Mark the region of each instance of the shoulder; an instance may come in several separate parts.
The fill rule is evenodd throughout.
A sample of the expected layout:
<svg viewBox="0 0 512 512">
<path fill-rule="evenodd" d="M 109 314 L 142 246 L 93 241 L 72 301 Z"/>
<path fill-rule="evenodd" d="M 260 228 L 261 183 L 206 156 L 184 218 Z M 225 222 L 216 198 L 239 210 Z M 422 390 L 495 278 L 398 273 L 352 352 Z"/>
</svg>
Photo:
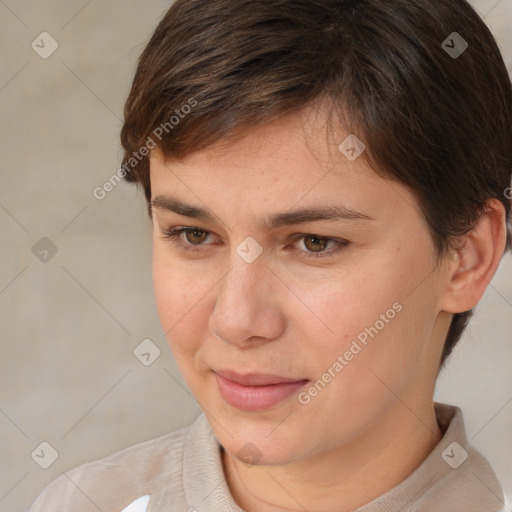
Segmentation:
<svg viewBox="0 0 512 512">
<path fill-rule="evenodd" d="M 69 512 L 87 512 L 91 511 L 118 512 L 139 497 L 157 491 L 164 481 L 167 487 L 176 486 L 176 495 L 180 495 L 184 447 L 192 428 L 189 426 L 150 440 L 139 443 L 100 459 L 86 463 L 64 473 L 53 481 L 38 495 L 29 512 L 53 512 L 57 510 L 65 510 Z"/>
<path fill-rule="evenodd" d="M 473 446 L 468 442 L 463 414 L 459 407 L 436 403 L 436 410 L 438 422 L 444 432 L 444 437 L 429 457 L 424 465 L 429 472 L 424 475 L 432 478 L 432 485 L 428 486 L 421 498 L 417 502 L 425 506 L 425 510 L 464 510 L 468 512 L 486 511 L 493 512 L 502 510 L 504 502 L 503 490 L 499 481 L 488 460 Z"/>
</svg>

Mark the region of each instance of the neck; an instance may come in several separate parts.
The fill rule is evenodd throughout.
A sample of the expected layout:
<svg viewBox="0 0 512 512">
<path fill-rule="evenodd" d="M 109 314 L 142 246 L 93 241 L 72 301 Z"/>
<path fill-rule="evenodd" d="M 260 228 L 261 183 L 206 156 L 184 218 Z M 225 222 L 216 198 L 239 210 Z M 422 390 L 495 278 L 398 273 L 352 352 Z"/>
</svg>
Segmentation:
<svg viewBox="0 0 512 512">
<path fill-rule="evenodd" d="M 311 510 L 326 512 L 348 512 L 358 508 L 387 492 L 407 478 L 426 458 L 442 438 L 432 403 L 425 405 L 422 411 L 412 411 L 401 402 L 397 402 L 371 429 L 349 443 L 328 452 L 323 452 L 310 458 L 277 466 L 252 466 L 242 463 L 224 450 L 222 457 L 225 475 L 234 500 L 247 512 L 285 512 Z"/>
</svg>

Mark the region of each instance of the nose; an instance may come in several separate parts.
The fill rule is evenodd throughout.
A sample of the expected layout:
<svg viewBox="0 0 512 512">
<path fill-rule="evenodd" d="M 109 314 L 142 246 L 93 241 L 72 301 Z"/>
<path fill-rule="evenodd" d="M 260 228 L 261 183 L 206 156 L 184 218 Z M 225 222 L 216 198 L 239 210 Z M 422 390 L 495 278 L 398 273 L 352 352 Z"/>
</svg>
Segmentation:
<svg viewBox="0 0 512 512">
<path fill-rule="evenodd" d="M 210 330 L 228 344 L 241 348 L 258 344 L 263 344 L 278 338 L 285 328 L 285 320 L 279 304 L 280 297 L 284 295 L 278 288 L 283 286 L 267 265 L 263 255 L 251 263 L 244 261 L 234 250 L 230 261 L 231 267 L 220 283 L 214 309 L 209 319 L 209 326 Z"/>
</svg>

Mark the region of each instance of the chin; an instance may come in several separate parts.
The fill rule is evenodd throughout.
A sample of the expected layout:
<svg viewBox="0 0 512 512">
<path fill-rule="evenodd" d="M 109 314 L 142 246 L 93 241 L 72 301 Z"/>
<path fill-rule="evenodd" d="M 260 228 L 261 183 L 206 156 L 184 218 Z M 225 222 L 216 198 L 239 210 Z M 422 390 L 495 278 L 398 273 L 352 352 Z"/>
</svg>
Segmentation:
<svg viewBox="0 0 512 512">
<path fill-rule="evenodd" d="M 254 444 L 250 442 L 243 442 L 237 443 L 232 441 L 223 446 L 230 455 L 249 467 L 284 465 L 293 462 L 297 458 L 296 448 L 276 446 L 276 443 L 267 442 L 263 447 L 260 443 Z"/>
<path fill-rule="evenodd" d="M 305 455 L 298 452 L 298 447 L 303 446 L 302 442 L 282 425 L 275 430 L 275 425 L 263 428 L 257 417 L 253 420 L 249 420 L 237 422 L 229 421 L 223 416 L 214 416 L 220 425 L 206 415 L 214 432 L 216 437 L 227 452 L 233 457 L 249 466 L 281 465 L 290 463 Z"/>
</svg>

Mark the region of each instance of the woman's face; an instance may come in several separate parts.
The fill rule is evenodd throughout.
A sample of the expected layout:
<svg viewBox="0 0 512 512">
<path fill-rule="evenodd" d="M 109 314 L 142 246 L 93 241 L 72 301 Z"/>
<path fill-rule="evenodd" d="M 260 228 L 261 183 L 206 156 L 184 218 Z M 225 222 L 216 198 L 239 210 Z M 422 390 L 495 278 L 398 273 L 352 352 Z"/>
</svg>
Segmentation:
<svg viewBox="0 0 512 512">
<path fill-rule="evenodd" d="M 446 271 L 443 265 L 436 269 L 432 241 L 415 196 L 404 185 L 377 176 L 360 157 L 354 160 L 350 142 L 337 149 L 348 133 L 326 138 L 325 126 L 313 118 L 292 114 L 254 130 L 249 136 L 230 145 L 212 146 L 181 161 L 165 161 L 159 151 L 152 151 L 150 173 L 153 204 L 153 277 L 158 315 L 178 366 L 189 388 L 205 412 L 220 443 L 233 455 L 262 464 L 280 464 L 312 457 L 348 444 L 365 432 L 378 427 L 383 418 L 413 419 L 412 409 L 431 404 L 439 357 L 450 315 L 440 312 Z M 183 227 L 196 228 L 167 240 L 164 234 Z M 186 208 L 176 213 L 178 203 Z"/>
</svg>

